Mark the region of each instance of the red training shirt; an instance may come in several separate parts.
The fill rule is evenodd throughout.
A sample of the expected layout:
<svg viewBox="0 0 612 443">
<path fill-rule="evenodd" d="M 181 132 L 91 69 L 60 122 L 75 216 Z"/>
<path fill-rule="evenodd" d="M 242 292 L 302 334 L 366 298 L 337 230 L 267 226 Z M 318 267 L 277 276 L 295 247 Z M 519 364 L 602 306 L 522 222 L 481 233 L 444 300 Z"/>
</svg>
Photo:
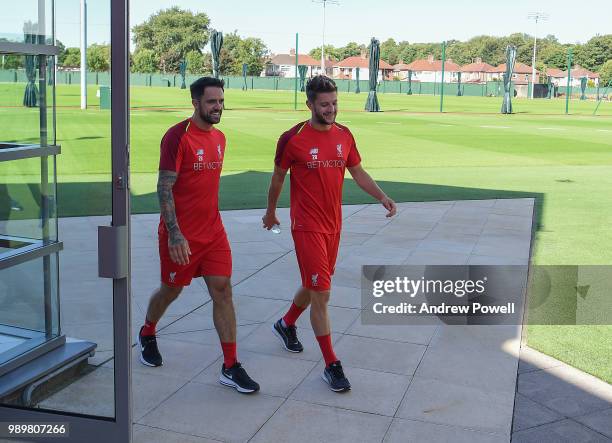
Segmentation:
<svg viewBox="0 0 612 443">
<path fill-rule="evenodd" d="M 315 130 L 308 121 L 295 126 L 281 136 L 277 145 L 275 164 L 284 169 L 290 169 L 291 229 L 301 231 L 308 231 L 332 234 L 340 233 L 342 216 L 341 210 L 343 181 L 346 167 L 356 166 L 362 162 L 354 139 L 348 127 L 334 123 L 328 131 Z"/>
<path fill-rule="evenodd" d="M 188 241 L 207 242 L 224 229 L 218 207 L 219 180 L 222 168 L 226 142 L 224 134 L 216 128 L 206 131 L 198 127 L 190 118 L 170 128 L 163 137 L 161 142 L 159 170 L 177 171 L 178 176 L 173 188 L 173 194 L 177 219 L 180 230 Z M 167 229 L 161 216 L 158 232 L 162 236 L 167 236 Z"/>
</svg>

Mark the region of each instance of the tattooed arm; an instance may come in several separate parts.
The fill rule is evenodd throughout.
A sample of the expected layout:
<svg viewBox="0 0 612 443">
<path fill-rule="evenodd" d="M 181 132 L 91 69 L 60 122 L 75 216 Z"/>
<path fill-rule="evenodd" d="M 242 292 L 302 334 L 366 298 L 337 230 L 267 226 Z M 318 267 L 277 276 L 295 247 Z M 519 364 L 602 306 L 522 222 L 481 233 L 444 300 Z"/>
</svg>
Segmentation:
<svg viewBox="0 0 612 443">
<path fill-rule="evenodd" d="M 161 214 L 168 232 L 168 247 L 170 256 L 173 262 L 182 265 L 188 264 L 191 252 L 187 241 L 181 232 L 178 223 L 176 215 L 174 197 L 173 199 L 172 189 L 177 179 L 177 173 L 173 171 L 160 170 L 158 179 L 157 190 Z"/>
</svg>

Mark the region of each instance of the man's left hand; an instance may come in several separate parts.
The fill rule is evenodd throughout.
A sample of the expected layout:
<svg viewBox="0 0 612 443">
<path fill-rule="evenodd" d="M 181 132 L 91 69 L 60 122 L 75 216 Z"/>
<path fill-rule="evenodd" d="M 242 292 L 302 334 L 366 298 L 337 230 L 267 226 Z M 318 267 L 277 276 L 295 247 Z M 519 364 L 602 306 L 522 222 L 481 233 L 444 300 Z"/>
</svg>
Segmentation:
<svg viewBox="0 0 612 443">
<path fill-rule="evenodd" d="M 393 200 L 386 196 L 384 198 L 380 200 L 381 204 L 389 211 L 386 215 L 386 217 L 392 217 L 397 214 L 397 209 L 396 204 Z"/>
</svg>

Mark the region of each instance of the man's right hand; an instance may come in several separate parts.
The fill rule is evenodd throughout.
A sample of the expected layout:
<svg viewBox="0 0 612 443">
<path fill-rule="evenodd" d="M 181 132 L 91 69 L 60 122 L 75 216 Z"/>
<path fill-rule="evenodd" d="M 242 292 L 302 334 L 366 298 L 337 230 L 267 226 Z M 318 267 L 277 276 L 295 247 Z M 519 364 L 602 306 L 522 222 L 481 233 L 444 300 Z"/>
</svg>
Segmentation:
<svg viewBox="0 0 612 443">
<path fill-rule="evenodd" d="M 189 256 L 191 253 L 188 242 L 178 229 L 169 233 L 168 243 L 168 247 L 171 260 L 175 263 L 181 265 L 185 265 L 189 264 Z"/>
<path fill-rule="evenodd" d="M 264 228 L 268 230 L 269 230 L 275 225 L 280 225 L 280 222 L 275 213 L 276 212 L 266 212 L 266 214 L 262 217 L 263 227 Z"/>
</svg>

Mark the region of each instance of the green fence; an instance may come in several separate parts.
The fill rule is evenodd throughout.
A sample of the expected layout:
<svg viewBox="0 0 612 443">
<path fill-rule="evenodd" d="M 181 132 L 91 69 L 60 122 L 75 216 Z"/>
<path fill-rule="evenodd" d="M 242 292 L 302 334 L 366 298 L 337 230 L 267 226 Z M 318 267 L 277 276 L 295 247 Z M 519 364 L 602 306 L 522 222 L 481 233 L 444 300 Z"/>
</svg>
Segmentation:
<svg viewBox="0 0 612 443">
<path fill-rule="evenodd" d="M 170 87 L 179 87 L 181 83 L 181 77 L 177 74 L 164 74 L 156 73 L 152 74 L 132 73 L 130 77 L 131 86 Z M 260 77 L 248 76 L 246 86 L 250 89 L 292 91 L 295 86 L 295 78 L 271 77 Z M 461 91 L 463 96 L 503 96 L 503 83 L 499 81 L 491 81 L 483 84 L 461 84 Z M 387 80 L 379 82 L 376 90 L 380 93 L 389 93 L 406 94 L 409 88 L 408 81 Z M 412 94 L 419 95 L 440 95 L 440 83 L 412 81 Z M 0 82 L 6 83 L 15 82 L 24 83 L 28 81 L 24 69 L 16 70 L 0 70 Z M 56 78 L 57 84 L 74 85 L 80 84 L 80 71 L 69 72 L 59 71 Z M 91 85 L 110 85 L 110 72 L 89 72 L 87 76 L 87 83 Z M 223 76 L 226 89 L 242 89 L 245 80 L 240 76 Z M 336 83 L 340 92 L 354 92 L 357 85 L 356 80 L 336 79 Z M 457 83 L 444 83 L 444 96 L 450 96 L 457 95 Z M 604 88 L 586 88 L 585 95 L 594 98 L 603 93 Z M 362 93 L 367 93 L 369 86 L 368 80 L 360 80 L 360 89 Z M 581 93 L 580 87 L 571 87 L 571 97 L 579 97 Z M 201 75 L 186 75 L 186 83 L 189 84 L 196 80 Z M 562 95 L 566 94 L 566 87 L 558 87 L 558 94 Z"/>
</svg>

